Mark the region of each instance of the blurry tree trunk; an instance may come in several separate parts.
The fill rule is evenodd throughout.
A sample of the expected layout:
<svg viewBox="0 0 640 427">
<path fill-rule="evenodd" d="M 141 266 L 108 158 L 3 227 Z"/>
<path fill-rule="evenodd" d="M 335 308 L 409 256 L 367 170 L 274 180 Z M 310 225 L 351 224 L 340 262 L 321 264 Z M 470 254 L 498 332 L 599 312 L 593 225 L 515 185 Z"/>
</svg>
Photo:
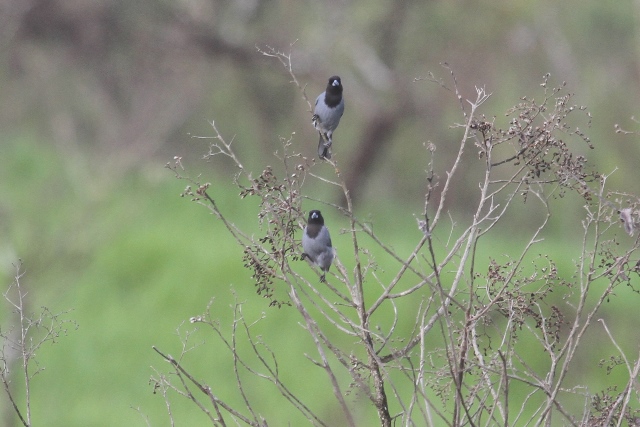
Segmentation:
<svg viewBox="0 0 640 427">
<path fill-rule="evenodd" d="M 346 177 L 346 183 L 354 202 L 357 203 L 368 179 L 376 165 L 385 154 L 387 146 L 391 143 L 392 137 L 402 123 L 402 119 L 408 115 L 413 115 L 415 112 L 411 106 L 411 93 L 407 85 L 412 83 L 398 78 L 394 75 L 386 95 L 387 102 L 372 115 L 368 117 L 357 148 L 354 160 L 350 162 L 350 167 Z M 402 28 L 411 4 L 411 0 L 391 1 L 387 5 L 387 13 L 377 22 L 371 23 L 376 26 L 376 33 L 380 37 L 376 40 L 377 52 L 381 59 L 390 70 L 395 69 L 394 65 L 398 56 L 398 38 L 400 34 L 397 28 Z"/>
</svg>

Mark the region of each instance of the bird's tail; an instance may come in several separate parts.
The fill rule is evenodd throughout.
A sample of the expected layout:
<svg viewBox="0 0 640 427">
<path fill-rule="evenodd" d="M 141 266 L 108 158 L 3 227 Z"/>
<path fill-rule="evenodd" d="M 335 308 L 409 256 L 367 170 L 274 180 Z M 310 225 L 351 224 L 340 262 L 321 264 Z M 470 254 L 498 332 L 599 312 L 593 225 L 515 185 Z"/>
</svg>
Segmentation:
<svg viewBox="0 0 640 427">
<path fill-rule="evenodd" d="M 318 154 L 321 159 L 329 159 L 331 158 L 331 154 L 330 149 L 332 141 L 328 138 L 325 142 L 325 137 L 321 133 L 320 136 L 318 148 Z"/>
</svg>

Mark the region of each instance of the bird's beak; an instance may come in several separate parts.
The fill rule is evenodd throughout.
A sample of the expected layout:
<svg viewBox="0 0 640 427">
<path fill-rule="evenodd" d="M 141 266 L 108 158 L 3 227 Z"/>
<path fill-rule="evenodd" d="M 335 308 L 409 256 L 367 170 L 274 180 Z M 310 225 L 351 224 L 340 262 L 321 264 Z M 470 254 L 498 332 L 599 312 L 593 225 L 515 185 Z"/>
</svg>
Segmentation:
<svg viewBox="0 0 640 427">
<path fill-rule="evenodd" d="M 332 86 L 339 86 L 340 84 L 341 83 L 337 80 L 334 80 L 332 84 Z"/>
</svg>

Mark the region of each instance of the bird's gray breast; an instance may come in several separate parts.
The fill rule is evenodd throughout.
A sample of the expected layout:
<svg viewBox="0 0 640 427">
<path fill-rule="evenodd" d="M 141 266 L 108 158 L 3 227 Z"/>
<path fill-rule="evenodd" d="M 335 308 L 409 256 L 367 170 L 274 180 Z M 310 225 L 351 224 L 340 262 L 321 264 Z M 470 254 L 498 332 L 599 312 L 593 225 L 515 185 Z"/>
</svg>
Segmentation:
<svg viewBox="0 0 640 427">
<path fill-rule="evenodd" d="M 332 131 L 336 129 L 344 112 L 344 100 L 343 98 L 335 108 L 328 107 L 324 101 L 325 93 L 323 92 L 316 100 L 314 112 L 319 118 L 319 122 L 316 126 L 317 129 L 323 131 Z"/>
<path fill-rule="evenodd" d="M 332 251 L 332 246 L 331 239 L 327 228 L 323 226 L 315 227 L 312 225 L 308 225 L 303 235 L 302 242 L 304 252 L 311 257 L 315 262 L 318 256 L 327 251 Z"/>
</svg>

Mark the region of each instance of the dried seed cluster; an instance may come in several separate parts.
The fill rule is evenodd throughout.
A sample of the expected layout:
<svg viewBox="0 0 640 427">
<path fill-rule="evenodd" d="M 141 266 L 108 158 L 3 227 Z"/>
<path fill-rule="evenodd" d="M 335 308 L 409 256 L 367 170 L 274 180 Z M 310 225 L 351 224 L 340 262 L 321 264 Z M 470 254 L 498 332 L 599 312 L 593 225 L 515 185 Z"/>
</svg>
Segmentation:
<svg viewBox="0 0 640 427">
<path fill-rule="evenodd" d="M 288 269 L 287 258 L 298 259 L 294 237 L 299 224 L 303 219 L 299 187 L 300 183 L 297 174 L 292 174 L 282 181 L 277 178 L 271 167 L 267 166 L 258 178 L 253 179 L 250 186 L 241 187 L 240 198 L 258 197 L 260 201 L 260 209 L 258 215 L 259 223 L 265 232 L 258 244 L 249 245 L 245 247 L 243 260 L 245 266 L 253 271 L 252 277 L 256 281 L 257 293 L 270 300 L 270 305 L 280 306 L 291 302 L 278 299 L 274 292 L 274 279 Z"/>
</svg>

